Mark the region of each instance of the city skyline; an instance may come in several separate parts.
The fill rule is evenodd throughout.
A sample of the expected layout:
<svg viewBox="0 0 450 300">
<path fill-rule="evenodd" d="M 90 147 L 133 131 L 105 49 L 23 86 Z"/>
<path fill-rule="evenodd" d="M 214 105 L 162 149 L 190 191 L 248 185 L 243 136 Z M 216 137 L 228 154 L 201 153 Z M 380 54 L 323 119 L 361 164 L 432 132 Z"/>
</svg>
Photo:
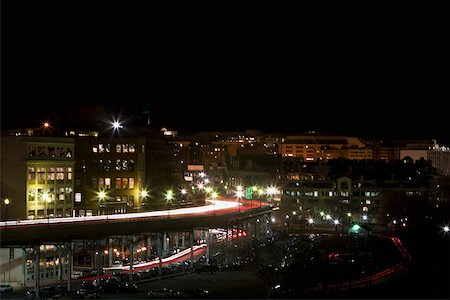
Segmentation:
<svg viewBox="0 0 450 300">
<path fill-rule="evenodd" d="M 448 19 L 439 1 L 421 5 L 406 1 L 394 5 L 363 2 L 358 6 L 338 1 L 332 5 L 320 1 L 316 4 L 300 1 L 281 4 L 249 2 L 245 5 L 212 3 L 208 6 L 187 2 L 184 6 L 171 1 L 164 4 L 148 1 L 138 1 L 128 5 L 120 5 L 121 1 L 88 3 L 7 2 L 3 10 L 4 52 L 2 116 L 2 129 L 36 127 L 46 119 L 52 119 L 58 111 L 85 104 L 105 106 L 106 110 L 124 110 L 135 116 L 146 106 L 150 107 L 151 126 L 172 128 L 183 132 L 257 129 L 267 132 L 293 133 L 310 131 L 361 136 L 366 138 L 413 139 L 434 138 L 445 144 L 450 144 L 447 119 L 448 103 Z"/>
</svg>

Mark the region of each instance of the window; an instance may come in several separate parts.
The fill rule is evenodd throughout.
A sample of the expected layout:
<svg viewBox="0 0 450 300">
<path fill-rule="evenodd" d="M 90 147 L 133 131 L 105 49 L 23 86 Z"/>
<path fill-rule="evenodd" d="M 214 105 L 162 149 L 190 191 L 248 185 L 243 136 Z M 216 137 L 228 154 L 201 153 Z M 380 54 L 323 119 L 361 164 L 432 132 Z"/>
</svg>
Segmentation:
<svg viewBox="0 0 450 300">
<path fill-rule="evenodd" d="M 129 144 L 129 153 L 135 153 L 135 144 Z"/>
<path fill-rule="evenodd" d="M 66 167 L 67 176 L 67 180 L 72 180 L 72 169 L 73 168 L 69 167 L 67 169 Z"/>
<path fill-rule="evenodd" d="M 129 179 L 129 189 L 134 189 L 134 178 L 132 177 L 130 178 Z"/>
<path fill-rule="evenodd" d="M 129 159 L 128 167 L 128 171 L 134 171 L 135 165 L 135 161 L 133 159 Z"/>
<path fill-rule="evenodd" d="M 28 167 L 28 180 L 31 181 L 35 181 L 36 177 L 35 168 L 33 167 Z"/>
<path fill-rule="evenodd" d="M 122 151 L 121 144 L 117 144 L 116 147 L 116 151 L 117 153 L 121 153 Z"/>
<path fill-rule="evenodd" d="M 118 189 L 121 189 L 121 183 L 122 181 L 120 177 L 117 177 L 116 180 L 116 187 L 114 188 Z"/>
<path fill-rule="evenodd" d="M 38 181 L 44 181 L 45 179 L 45 173 L 46 169 L 41 167 L 39 168 L 37 168 L 37 170 L 38 174 L 37 172 Z"/>
<path fill-rule="evenodd" d="M 51 181 L 55 180 L 55 168 L 47 168 L 47 181 Z"/>
<path fill-rule="evenodd" d="M 30 210 L 29 212 L 28 210 L 28 219 L 33 220 L 35 219 L 35 212 L 34 210 Z"/>
<path fill-rule="evenodd" d="M 54 158 L 55 156 L 56 158 L 56 152 L 55 147 L 48 147 L 48 154 L 49 156 Z"/>
<path fill-rule="evenodd" d="M 128 153 L 128 144 L 122 144 L 122 153 Z"/>
<path fill-rule="evenodd" d="M 28 154 L 31 158 L 32 157 L 36 156 L 36 153 L 37 151 L 35 146 L 31 146 L 30 145 Z"/>
<path fill-rule="evenodd" d="M 99 177 L 98 180 L 98 188 L 101 190 L 103 190 L 105 185 L 104 179 L 103 177 Z"/>
<path fill-rule="evenodd" d="M 111 178 L 107 178 L 109 177 L 105 178 L 105 188 L 106 190 L 110 190 L 111 188 Z"/>
<path fill-rule="evenodd" d="M 79 193 L 75 193 L 75 202 L 77 202 L 78 203 L 82 201 L 81 193 L 77 192 Z"/>
<path fill-rule="evenodd" d="M 122 178 L 122 189 L 127 189 L 128 187 L 128 178 Z"/>
<path fill-rule="evenodd" d="M 63 147 L 57 147 L 56 151 L 57 153 L 57 157 L 62 158 L 66 157 L 65 156 L 65 151 Z"/>
<path fill-rule="evenodd" d="M 57 168 L 56 169 L 57 173 L 56 177 L 58 181 L 63 181 L 64 179 L 64 168 L 60 167 L 59 167 Z"/>
<path fill-rule="evenodd" d="M 98 190 L 98 179 L 95 177 L 93 177 L 92 180 L 92 187 L 94 190 Z"/>
<path fill-rule="evenodd" d="M 41 157 L 46 156 L 46 148 L 44 147 L 38 147 L 37 150 L 38 155 L 37 153 L 37 155 Z"/>
<path fill-rule="evenodd" d="M 122 166 L 121 161 L 122 160 L 118 159 L 116 161 L 116 169 L 117 171 L 121 171 L 122 170 Z"/>
</svg>

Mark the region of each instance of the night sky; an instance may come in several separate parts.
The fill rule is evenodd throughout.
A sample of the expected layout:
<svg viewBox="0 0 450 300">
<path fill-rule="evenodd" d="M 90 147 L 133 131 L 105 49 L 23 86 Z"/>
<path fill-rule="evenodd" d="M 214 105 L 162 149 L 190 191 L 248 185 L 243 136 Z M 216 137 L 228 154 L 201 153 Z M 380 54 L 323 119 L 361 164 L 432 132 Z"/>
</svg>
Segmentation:
<svg viewBox="0 0 450 300">
<path fill-rule="evenodd" d="M 146 104 L 150 107 L 151 125 L 157 128 L 164 126 L 185 133 L 201 131 L 259 129 L 265 132 L 299 133 L 312 130 L 325 133 L 356 135 L 368 138 L 437 138 L 440 143 L 450 143 L 449 94 L 449 18 L 447 1 L 208 1 L 201 2 L 143 1 L 2 1 L 2 79 L 1 128 L 36 127 L 45 119 L 51 120 L 59 113 L 84 105 L 103 105 L 106 111 L 123 112 L 137 118 Z"/>
</svg>

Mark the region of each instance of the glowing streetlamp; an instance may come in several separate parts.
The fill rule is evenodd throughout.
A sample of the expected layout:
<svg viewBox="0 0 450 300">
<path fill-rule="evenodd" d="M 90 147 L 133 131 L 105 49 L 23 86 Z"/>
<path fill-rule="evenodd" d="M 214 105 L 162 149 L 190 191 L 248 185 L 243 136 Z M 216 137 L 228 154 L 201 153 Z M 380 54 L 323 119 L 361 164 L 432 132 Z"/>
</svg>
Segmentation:
<svg viewBox="0 0 450 300">
<path fill-rule="evenodd" d="M 3 202 L 5 206 L 5 223 L 7 220 L 7 209 L 10 203 L 10 202 L 9 198 L 5 198 Z"/>
<path fill-rule="evenodd" d="M 347 214 L 348 220 L 349 225 L 351 222 L 351 217 L 352 215 L 349 211 Z"/>
<path fill-rule="evenodd" d="M 165 195 L 165 199 L 167 202 L 171 202 L 174 198 L 174 194 L 172 190 L 170 189 L 166 191 Z"/>
<path fill-rule="evenodd" d="M 105 203 L 105 199 L 107 198 L 106 192 L 102 190 L 102 191 L 97 192 L 97 198 L 99 199 L 99 203 L 98 214 L 99 216 L 101 213 L 101 208 L 105 208 L 106 207 Z"/>
</svg>

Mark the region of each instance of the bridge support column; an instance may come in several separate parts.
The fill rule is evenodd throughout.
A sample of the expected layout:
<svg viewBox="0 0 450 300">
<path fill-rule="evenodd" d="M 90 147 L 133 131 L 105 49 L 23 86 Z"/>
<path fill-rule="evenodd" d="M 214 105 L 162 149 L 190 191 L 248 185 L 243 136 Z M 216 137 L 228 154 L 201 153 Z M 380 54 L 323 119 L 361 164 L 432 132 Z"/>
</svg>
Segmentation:
<svg viewBox="0 0 450 300">
<path fill-rule="evenodd" d="M 190 263 L 191 270 L 194 270 L 194 248 L 193 250 L 194 242 L 194 228 L 193 228 L 190 233 L 190 251 L 191 249 L 190 254 L 191 252 L 190 258 L 191 262 Z"/>
<path fill-rule="evenodd" d="M 181 246 L 184 250 L 185 246 L 185 232 L 182 232 L 181 241 Z"/>
<path fill-rule="evenodd" d="M 63 266 L 64 250 L 63 245 L 57 245 L 58 251 L 58 280 L 62 280 L 63 278 Z M 65 258 L 64 261 L 65 263 Z"/>
<path fill-rule="evenodd" d="M 38 246 L 35 246 L 34 254 L 34 265 L 35 281 L 36 299 L 40 299 L 40 245 L 36 245 Z"/>
<path fill-rule="evenodd" d="M 129 281 L 132 282 L 133 280 L 133 273 L 134 255 L 134 235 L 131 235 L 130 240 L 130 264 Z"/>
<path fill-rule="evenodd" d="M 146 246 L 145 244 L 147 251 L 146 249 L 147 257 L 148 259 L 151 255 L 152 247 L 151 239 L 151 235 L 147 235 L 146 238 Z"/>
<path fill-rule="evenodd" d="M 111 267 L 113 263 L 113 254 L 114 256 L 113 249 L 112 245 L 113 243 L 113 238 L 111 237 L 106 238 L 108 239 L 108 267 Z"/>
<path fill-rule="evenodd" d="M 70 242 L 66 244 L 68 260 L 68 265 L 67 284 L 67 291 L 70 292 L 71 292 L 71 286 L 73 261 L 73 242 Z"/>
<path fill-rule="evenodd" d="M 207 228 L 206 233 L 206 264 L 209 264 L 210 258 L 210 230 L 211 229 Z"/>
<path fill-rule="evenodd" d="M 163 276 L 162 275 L 162 263 L 163 241 L 164 235 L 160 233 L 157 234 L 158 248 L 159 266 L 159 277 Z"/>
<path fill-rule="evenodd" d="M 168 243 L 169 245 L 169 240 L 168 235 L 169 234 L 165 233 L 163 235 L 163 249 L 165 252 L 169 250 Z"/>
<path fill-rule="evenodd" d="M 96 256 L 95 256 L 97 260 L 96 262 L 97 276 L 97 281 L 98 285 L 100 283 L 101 267 L 101 263 L 102 253 L 100 245 L 100 240 L 97 239 L 96 242 L 96 252 L 95 250 Z"/>
</svg>

